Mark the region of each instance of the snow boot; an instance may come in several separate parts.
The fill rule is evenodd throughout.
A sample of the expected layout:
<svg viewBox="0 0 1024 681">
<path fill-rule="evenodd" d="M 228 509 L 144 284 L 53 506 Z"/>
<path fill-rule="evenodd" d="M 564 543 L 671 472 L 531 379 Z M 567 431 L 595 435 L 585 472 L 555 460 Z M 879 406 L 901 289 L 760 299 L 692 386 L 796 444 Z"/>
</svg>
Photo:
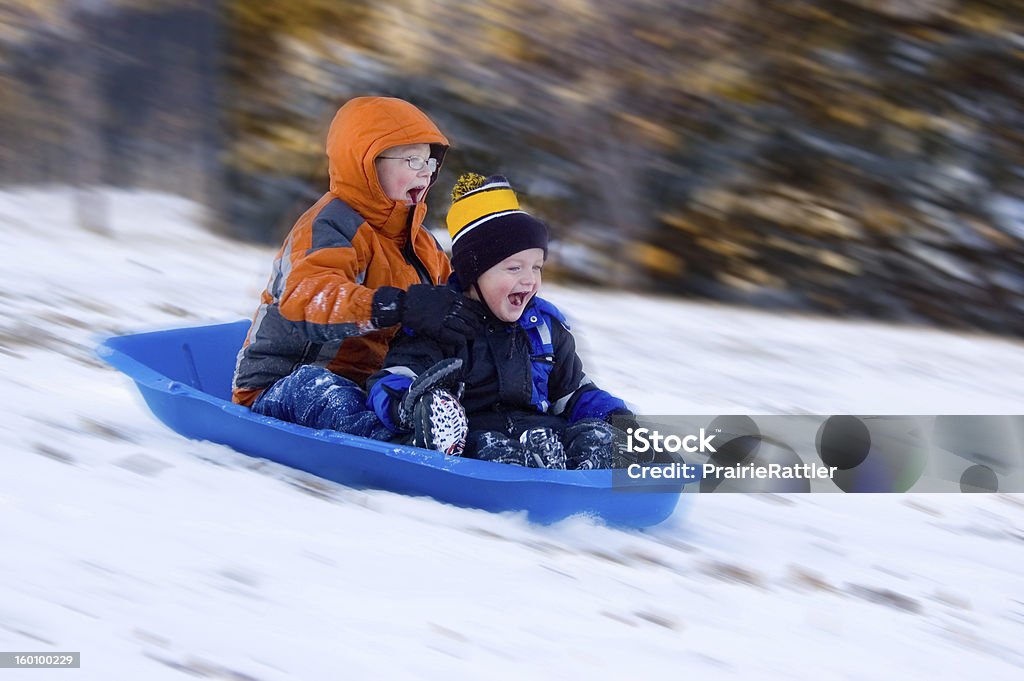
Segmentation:
<svg viewBox="0 0 1024 681">
<path fill-rule="evenodd" d="M 616 450 L 614 434 L 617 430 L 601 420 L 595 419 L 589 419 L 577 423 L 567 429 L 565 437 L 568 443 L 566 454 L 567 467 L 572 470 L 590 470 L 611 468 L 615 458 Z"/>
<path fill-rule="evenodd" d="M 533 467 L 566 470 L 566 452 L 560 439 L 551 428 L 539 427 L 524 431 L 520 437 L 520 442 L 528 454 L 528 466 Z"/>
<path fill-rule="evenodd" d="M 475 456 L 479 460 L 523 466 L 528 466 L 527 455 L 526 451 L 520 443 L 512 440 L 504 434 L 496 431 L 476 431 L 472 437 L 473 443 L 471 455 Z"/>
<path fill-rule="evenodd" d="M 445 390 L 433 390 L 422 395 L 416 402 L 413 408 L 414 444 L 416 446 L 443 452 L 448 455 L 461 456 L 464 450 L 468 427 L 468 421 L 462 406 L 452 394 Z"/>
</svg>

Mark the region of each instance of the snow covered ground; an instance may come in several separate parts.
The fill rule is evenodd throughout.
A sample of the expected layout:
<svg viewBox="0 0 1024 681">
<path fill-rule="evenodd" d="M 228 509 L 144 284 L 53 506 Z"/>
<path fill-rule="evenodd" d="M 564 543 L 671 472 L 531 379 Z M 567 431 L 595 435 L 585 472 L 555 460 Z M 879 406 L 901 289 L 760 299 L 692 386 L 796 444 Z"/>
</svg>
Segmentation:
<svg viewBox="0 0 1024 681">
<path fill-rule="evenodd" d="M 501 679 L 550 678 L 845 679 L 1021 678 L 1024 661 L 1024 495 L 698 495 L 666 523 L 644 532 L 623 532 L 576 520 L 549 527 L 534 527 L 516 515 L 495 515 L 387 493 L 343 488 L 209 444 L 184 440 L 153 419 L 128 380 L 92 358 L 96 335 L 248 317 L 269 270 L 271 251 L 222 240 L 199 229 L 194 206 L 166 196 L 110 192 L 112 231 L 103 235 L 76 228 L 67 191 L 0 192 L 0 246 L 5 254 L 0 290 L 0 551 L 0 651 L 82 651 L 80 670 L 0 670 L 0 679 L 317 679 L 350 678 Z M 647 413 L 1023 413 L 1024 344 L 990 337 L 789 316 L 597 291 L 548 287 L 545 295 L 571 312 L 590 375 Z"/>
</svg>

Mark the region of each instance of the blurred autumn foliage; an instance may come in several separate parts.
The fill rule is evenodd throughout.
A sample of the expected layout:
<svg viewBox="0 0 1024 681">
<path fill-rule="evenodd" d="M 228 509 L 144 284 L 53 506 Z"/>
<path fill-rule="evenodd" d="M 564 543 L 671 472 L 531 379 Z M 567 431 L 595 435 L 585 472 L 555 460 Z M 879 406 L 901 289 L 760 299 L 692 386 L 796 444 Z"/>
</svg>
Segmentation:
<svg viewBox="0 0 1024 681">
<path fill-rule="evenodd" d="M 275 243 L 307 202 L 327 188 L 323 139 L 336 106 L 356 94 L 387 94 L 409 98 L 429 113 L 454 142 L 439 185 L 430 195 L 434 224 L 441 225 L 448 190 L 461 170 L 506 174 L 522 190 L 528 207 L 549 222 L 558 241 L 552 264 L 565 276 L 611 286 L 663 291 L 751 304 L 1024 333 L 1024 3 L 965 0 L 690 0 L 685 2 L 493 0 L 238 1 L 219 3 L 57 2 L 39 11 L 34 3 L 7 3 L 3 11 L 2 179 L 9 181 L 89 181 L 161 188 L 197 198 L 218 210 L 223 231 Z"/>
</svg>

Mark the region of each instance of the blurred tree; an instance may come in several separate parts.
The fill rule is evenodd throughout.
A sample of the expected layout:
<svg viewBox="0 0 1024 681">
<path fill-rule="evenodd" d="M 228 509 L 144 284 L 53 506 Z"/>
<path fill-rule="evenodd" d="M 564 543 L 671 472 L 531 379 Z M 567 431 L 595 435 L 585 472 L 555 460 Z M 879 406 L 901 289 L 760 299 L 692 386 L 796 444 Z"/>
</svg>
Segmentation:
<svg viewBox="0 0 1024 681">
<path fill-rule="evenodd" d="M 70 77 L 69 21 L 88 5 L 70 0 L 60 3 L 11 2 L 3 11 L 0 111 L 8 122 L 0 134 L 4 179 L 69 178 L 64 154 L 71 141 L 85 155 L 104 157 L 102 181 L 158 186 L 219 205 L 227 233 L 275 243 L 303 207 L 327 187 L 323 135 L 338 104 L 358 94 L 406 96 L 432 114 L 454 143 L 438 188 L 430 196 L 436 226 L 446 204 L 443 194 L 462 170 L 505 173 L 523 192 L 525 204 L 549 220 L 557 238 L 556 261 L 564 274 L 605 284 L 657 289 L 724 300 L 1024 333 L 1024 110 L 1023 2 L 986 0 L 684 0 L 669 2 L 489 0 L 469 4 L 452 0 L 311 0 L 182 4 L 109 1 L 102 22 L 86 30 L 101 46 L 93 66 Z M 99 146 L 75 125 L 83 115 L 102 118 Z"/>
<path fill-rule="evenodd" d="M 65 9 L 75 14 L 62 22 L 71 28 L 70 50 L 63 52 L 67 60 L 60 66 L 68 81 L 64 93 L 67 97 L 65 111 L 75 112 L 70 125 L 71 136 L 66 158 L 74 191 L 74 208 L 77 221 L 82 228 L 101 234 L 110 234 L 108 199 L 99 187 L 104 183 L 103 170 L 106 154 L 102 139 L 102 124 L 107 115 L 103 92 L 96 17 L 92 9 L 103 10 L 102 5 L 77 12 L 69 5 Z"/>
</svg>

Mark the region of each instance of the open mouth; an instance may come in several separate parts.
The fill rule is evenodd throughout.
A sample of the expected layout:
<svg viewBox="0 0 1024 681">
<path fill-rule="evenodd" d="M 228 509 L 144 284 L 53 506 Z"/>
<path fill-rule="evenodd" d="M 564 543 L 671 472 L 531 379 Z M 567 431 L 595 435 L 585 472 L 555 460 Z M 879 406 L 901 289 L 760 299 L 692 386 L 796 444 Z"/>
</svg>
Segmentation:
<svg viewBox="0 0 1024 681">
<path fill-rule="evenodd" d="M 414 204 L 419 202 L 422 198 L 425 191 L 425 186 L 419 186 L 411 189 L 407 192 L 409 202 Z"/>
<path fill-rule="evenodd" d="M 515 307 L 522 306 L 526 301 L 529 295 L 529 292 L 516 292 L 518 293 L 513 293 L 508 296 L 509 303 Z"/>
</svg>

